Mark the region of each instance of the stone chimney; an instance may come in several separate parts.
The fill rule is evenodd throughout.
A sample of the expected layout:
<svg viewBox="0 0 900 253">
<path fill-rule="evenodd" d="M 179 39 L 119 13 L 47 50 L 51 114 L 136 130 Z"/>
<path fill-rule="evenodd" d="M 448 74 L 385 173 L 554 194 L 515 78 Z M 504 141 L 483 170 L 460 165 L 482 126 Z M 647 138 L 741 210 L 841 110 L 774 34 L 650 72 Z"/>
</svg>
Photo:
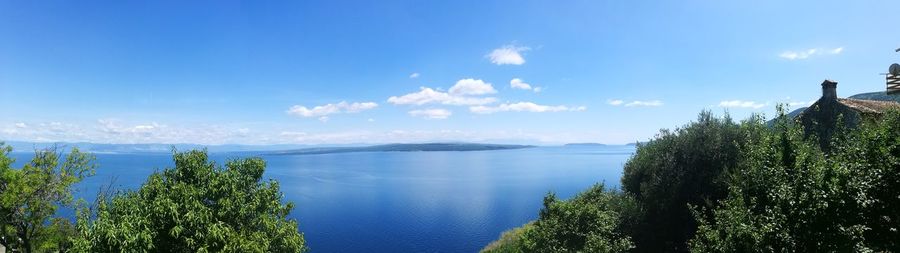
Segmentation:
<svg viewBox="0 0 900 253">
<path fill-rule="evenodd" d="M 821 83 L 822 89 L 822 98 L 835 99 L 837 99 L 836 90 L 837 82 L 830 80 L 824 80 L 822 84 Z"/>
</svg>

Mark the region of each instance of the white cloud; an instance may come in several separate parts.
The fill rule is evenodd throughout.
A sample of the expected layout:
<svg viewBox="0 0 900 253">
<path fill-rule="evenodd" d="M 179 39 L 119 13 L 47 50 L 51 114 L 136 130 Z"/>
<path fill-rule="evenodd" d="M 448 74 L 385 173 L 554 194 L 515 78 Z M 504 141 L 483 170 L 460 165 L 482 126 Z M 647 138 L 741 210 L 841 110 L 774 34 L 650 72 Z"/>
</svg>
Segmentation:
<svg viewBox="0 0 900 253">
<path fill-rule="evenodd" d="M 527 90 L 531 90 L 532 88 L 532 86 L 530 84 L 526 83 L 520 79 L 518 78 L 513 78 L 510 82 L 510 86 L 511 88 Z"/>
<path fill-rule="evenodd" d="M 133 127 L 133 131 L 136 132 L 149 132 L 159 128 L 161 126 L 155 122 L 154 122 L 150 125 L 137 125 Z"/>
<path fill-rule="evenodd" d="M 84 129 L 74 124 L 58 122 L 50 122 L 27 124 L 21 122 L 12 124 L 13 127 L 4 129 L 0 133 L 0 140 L 8 140 L 43 141 L 52 140 L 69 137 L 80 137 L 86 135 Z"/>
<path fill-rule="evenodd" d="M 127 126 L 122 124 L 119 120 L 111 119 L 100 119 L 96 121 L 98 122 L 100 131 L 110 134 L 118 135 L 127 134 L 139 134 L 144 135 L 152 133 L 166 127 L 165 125 L 161 125 L 155 122 L 149 123 L 150 124 Z"/>
<path fill-rule="evenodd" d="M 0 140 L 13 140 L 37 142 L 83 142 L 119 144 L 158 143 L 165 149 L 168 144 L 185 143 L 208 145 L 235 144 L 257 145 L 264 144 L 358 144 L 444 142 L 462 141 L 466 142 L 540 144 L 538 143 L 554 144 L 594 141 L 605 133 L 597 131 L 575 132 L 544 131 L 534 132 L 519 129 L 497 130 L 461 130 L 445 129 L 423 130 L 394 130 L 380 131 L 363 129 L 346 132 L 331 132 L 326 128 L 319 131 L 308 129 L 303 130 L 277 127 L 269 128 L 259 125 L 173 125 L 173 123 L 133 122 L 115 119 L 105 119 L 79 123 L 60 122 L 29 123 L 27 128 L 19 129 L 14 126 L 14 122 L 3 123 L 4 128 L 0 128 Z M 620 139 L 604 140 L 619 143 L 634 141 L 626 136 Z"/>
<path fill-rule="evenodd" d="M 838 48 L 828 49 L 814 48 L 805 50 L 797 51 L 790 51 L 792 50 L 785 51 L 778 56 L 788 60 L 799 60 L 806 59 L 813 56 L 822 55 L 834 55 L 842 53 L 844 49 L 843 47 L 836 47 Z"/>
<path fill-rule="evenodd" d="M 625 104 L 624 105 L 624 106 L 629 107 L 636 107 L 640 106 L 649 107 L 655 107 L 662 106 L 663 102 L 659 100 L 642 101 L 636 100 L 637 101 L 632 101 Z"/>
<path fill-rule="evenodd" d="M 662 106 L 663 102 L 659 100 L 653 100 L 645 101 L 637 100 L 631 101 L 626 103 L 626 101 L 618 99 L 609 99 L 608 101 L 607 99 L 607 104 L 613 106 L 620 106 L 624 105 L 626 107 L 655 107 Z"/>
<path fill-rule="evenodd" d="M 327 118 L 324 120 L 321 117 L 338 113 L 355 113 L 376 108 L 378 105 L 373 102 L 369 102 L 357 103 L 359 102 L 349 103 L 343 101 L 336 104 L 329 104 L 308 108 L 304 106 L 296 105 L 292 106 L 287 112 L 288 114 L 296 116 L 307 117 L 319 117 L 321 121 L 327 121 Z"/>
<path fill-rule="evenodd" d="M 509 64 L 514 65 L 521 65 L 525 63 L 525 60 L 521 53 L 530 50 L 530 48 L 526 47 L 511 45 L 505 45 L 500 48 L 495 49 L 490 53 L 486 57 L 490 58 L 491 62 L 497 65 L 505 65 Z"/>
<path fill-rule="evenodd" d="M 425 109 L 423 110 L 414 110 L 407 112 L 412 116 L 416 117 L 420 117 L 430 119 L 445 119 L 452 115 L 451 111 L 444 109 Z"/>
<path fill-rule="evenodd" d="M 469 78 L 470 79 L 462 79 L 456 82 L 457 83 L 448 90 L 450 94 L 455 95 L 480 95 L 493 94 L 497 92 L 490 83 L 487 83 L 479 79 L 478 80 Z"/>
<path fill-rule="evenodd" d="M 533 86 L 530 84 L 525 82 L 521 79 L 517 78 L 513 78 L 510 82 L 510 87 L 514 89 L 531 90 L 536 93 L 542 92 L 543 88 L 541 87 Z"/>
<path fill-rule="evenodd" d="M 413 73 L 409 75 L 409 78 L 412 79 L 418 78 L 420 75 L 420 74 L 416 72 L 417 73 Z"/>
<path fill-rule="evenodd" d="M 541 105 L 530 102 L 519 102 L 517 103 L 506 103 L 495 106 L 473 106 L 469 108 L 471 112 L 481 114 L 489 114 L 499 112 L 506 112 L 510 111 L 519 112 L 549 112 L 572 111 L 583 111 L 587 108 L 583 106 L 573 107 L 561 106 L 563 105 L 553 106 Z"/>
<path fill-rule="evenodd" d="M 490 97 L 468 97 L 451 95 L 445 92 L 441 92 L 427 87 L 421 87 L 419 92 L 407 94 L 399 97 L 395 96 L 389 97 L 387 102 L 398 105 L 421 105 L 433 103 L 449 105 L 480 105 L 492 103 L 496 101 L 496 98 Z"/>
<path fill-rule="evenodd" d="M 351 113 L 355 113 L 359 112 L 376 108 L 378 106 L 377 103 L 371 102 L 365 102 L 363 103 L 353 103 L 346 107 L 346 112 Z"/>
<path fill-rule="evenodd" d="M 767 104 L 752 101 L 734 100 L 731 100 L 727 101 L 721 101 L 718 106 L 728 108 L 747 108 L 758 109 L 766 106 Z"/>
<path fill-rule="evenodd" d="M 189 127 L 178 127 L 154 122 L 139 124 L 130 124 L 117 119 L 98 119 L 93 130 L 72 124 L 65 131 L 55 135 L 49 135 L 45 133 L 34 132 L 39 136 L 52 141 L 84 141 L 106 143 L 166 143 L 171 144 L 178 143 L 215 144 L 236 143 L 240 142 L 249 143 L 260 141 L 258 135 L 251 135 L 250 129 L 245 127 L 226 127 L 215 125 L 205 125 Z"/>
<path fill-rule="evenodd" d="M 779 57 L 790 60 L 802 59 L 806 59 L 807 58 L 811 55 L 816 53 L 817 49 L 808 49 L 810 50 L 800 52 L 794 51 L 786 51 L 779 55 Z"/>
<path fill-rule="evenodd" d="M 471 79 L 462 79 L 449 89 L 449 92 L 444 92 L 425 87 L 420 87 L 420 92 L 411 93 L 401 96 L 392 96 L 388 98 L 388 102 L 397 105 L 421 105 L 434 103 L 434 104 L 457 105 L 482 105 L 495 102 L 497 98 L 489 97 L 477 97 L 477 95 L 493 94 L 497 92 L 492 85 L 481 80 Z"/>
</svg>

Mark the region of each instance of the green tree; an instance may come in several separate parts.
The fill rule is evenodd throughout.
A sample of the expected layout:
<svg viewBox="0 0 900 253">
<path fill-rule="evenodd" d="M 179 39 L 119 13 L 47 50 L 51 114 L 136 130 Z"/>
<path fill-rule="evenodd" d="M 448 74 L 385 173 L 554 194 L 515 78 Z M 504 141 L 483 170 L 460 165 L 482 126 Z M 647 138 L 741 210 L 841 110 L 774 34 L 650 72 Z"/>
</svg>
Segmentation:
<svg viewBox="0 0 900 253">
<path fill-rule="evenodd" d="M 639 206 L 639 210 L 626 217 L 628 226 L 624 228 L 634 239 L 637 252 L 670 252 L 687 250 L 687 241 L 692 238 L 696 229 L 696 223 L 688 205 L 705 206 L 713 204 L 727 195 L 727 172 L 736 166 L 741 155 L 740 148 L 748 139 L 756 138 L 757 133 L 765 128 L 762 120 L 758 117 L 754 116 L 741 124 L 736 123 L 729 117 L 718 118 L 706 111 L 701 113 L 696 121 L 674 131 L 663 130 L 652 140 L 638 146 L 635 154 L 624 166 L 622 181 L 623 189 L 634 196 Z"/>
<path fill-rule="evenodd" d="M 138 190 L 121 192 L 108 199 L 101 198 L 95 210 L 81 209 L 78 215 L 78 235 L 74 241 L 74 250 L 92 252 L 302 252 L 306 249 L 304 237 L 298 230 L 297 220 L 285 218 L 293 208 L 293 203 L 283 203 L 278 183 L 272 179 L 266 182 L 261 181 L 266 162 L 259 158 L 229 160 L 223 168 L 209 161 L 206 151 L 194 151 L 174 154 L 175 167 L 154 173 L 148 179 Z"/>
<path fill-rule="evenodd" d="M 603 184 L 598 184 L 569 200 L 558 200 L 554 194 L 550 193 L 544 198 L 544 206 L 540 212 L 538 219 L 523 226 L 504 232 L 500 239 L 485 247 L 481 252 L 486 253 L 512 253 L 535 252 L 560 253 L 565 252 L 626 252 L 633 248 L 633 244 L 628 236 L 621 232 L 622 213 L 627 213 L 636 207 L 632 198 L 619 192 L 612 192 L 606 189 Z"/>
<path fill-rule="evenodd" d="M 76 148 L 72 148 L 65 156 L 55 148 L 36 151 L 33 160 L 20 169 L 10 168 L 13 161 L 8 155 L 13 149 L 0 143 L 0 241 L 7 249 L 24 252 L 42 251 L 65 251 L 69 246 L 69 238 L 74 226 L 66 219 L 53 217 L 59 207 L 72 207 L 75 202 L 72 193 L 72 186 L 88 176 L 93 175 L 95 168 L 95 158 L 91 155 L 81 152 Z"/>
<path fill-rule="evenodd" d="M 525 225 L 511 229 L 502 233 L 499 239 L 486 246 L 479 252 L 484 253 L 521 253 L 524 249 L 523 240 L 524 234 L 528 231 L 533 229 L 533 223 L 527 223 Z"/>
<path fill-rule="evenodd" d="M 838 149 L 837 163 L 851 174 L 848 184 L 845 188 L 849 190 L 848 194 L 855 201 L 860 219 L 857 224 L 864 229 L 864 235 L 867 246 L 877 251 L 892 252 L 900 252 L 900 111 L 892 111 L 885 114 L 880 120 L 865 122 L 860 130 L 850 137 L 851 141 L 841 142 Z"/>
<path fill-rule="evenodd" d="M 698 207 L 696 215 L 700 223 L 697 235 L 691 242 L 691 249 L 696 252 L 892 252 L 899 251 L 900 207 L 900 113 L 892 112 L 880 119 L 864 123 L 861 128 L 833 136 L 828 141 L 828 153 L 821 151 L 821 142 L 816 138 L 804 138 L 803 129 L 786 122 L 781 122 L 763 138 L 750 144 L 743 152 L 746 157 L 732 175 L 728 197 L 716 208 L 709 213 Z"/>
<path fill-rule="evenodd" d="M 530 228 L 525 230 L 521 242 L 522 252 L 624 252 L 632 248 L 633 244 L 628 236 L 620 232 L 619 227 L 621 219 L 621 208 L 627 207 L 630 200 L 626 196 L 606 190 L 604 184 L 599 184 L 567 201 L 558 200 L 554 194 L 548 194 L 544 199 L 544 207 L 540 212 L 539 217 Z"/>
</svg>

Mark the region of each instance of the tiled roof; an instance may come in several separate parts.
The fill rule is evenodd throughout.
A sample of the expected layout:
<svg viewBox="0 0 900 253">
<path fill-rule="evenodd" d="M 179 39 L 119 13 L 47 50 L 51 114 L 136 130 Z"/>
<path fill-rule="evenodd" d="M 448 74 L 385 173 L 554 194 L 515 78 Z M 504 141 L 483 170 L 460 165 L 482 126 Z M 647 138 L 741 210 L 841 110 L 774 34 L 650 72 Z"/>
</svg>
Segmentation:
<svg viewBox="0 0 900 253">
<path fill-rule="evenodd" d="M 881 113 L 890 109 L 900 109 L 900 103 L 889 101 L 863 100 L 859 99 L 837 98 L 838 102 L 853 109 L 862 113 Z"/>
</svg>

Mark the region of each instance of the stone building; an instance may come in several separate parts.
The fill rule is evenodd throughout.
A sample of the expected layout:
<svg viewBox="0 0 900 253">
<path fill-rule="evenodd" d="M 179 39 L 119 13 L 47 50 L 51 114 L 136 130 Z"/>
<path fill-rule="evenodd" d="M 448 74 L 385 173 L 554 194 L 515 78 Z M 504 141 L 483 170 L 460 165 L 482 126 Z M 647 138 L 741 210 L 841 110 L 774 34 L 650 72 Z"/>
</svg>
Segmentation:
<svg viewBox="0 0 900 253">
<path fill-rule="evenodd" d="M 797 121 L 804 126 L 806 133 L 817 133 L 824 145 L 830 138 L 841 121 L 845 127 L 852 128 L 857 126 L 863 121 L 869 119 L 877 119 L 885 112 L 890 109 L 900 109 L 900 103 L 892 101 L 884 101 L 844 98 L 838 98 L 836 90 L 837 82 L 830 80 L 825 80 L 822 84 L 822 96 L 818 100 L 797 116 Z"/>
</svg>

